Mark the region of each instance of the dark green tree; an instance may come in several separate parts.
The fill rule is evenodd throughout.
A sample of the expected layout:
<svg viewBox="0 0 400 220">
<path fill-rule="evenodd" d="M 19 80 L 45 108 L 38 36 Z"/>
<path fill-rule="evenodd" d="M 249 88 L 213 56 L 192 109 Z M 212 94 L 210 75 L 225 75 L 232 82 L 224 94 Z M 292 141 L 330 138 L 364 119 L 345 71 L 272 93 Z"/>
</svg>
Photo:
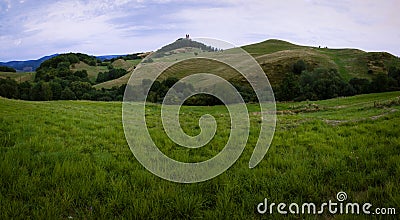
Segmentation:
<svg viewBox="0 0 400 220">
<path fill-rule="evenodd" d="M 50 84 L 48 82 L 40 81 L 41 82 L 34 83 L 32 87 L 31 86 L 30 97 L 31 95 L 30 99 L 36 101 L 47 101 L 52 100 L 52 92 Z"/>
<path fill-rule="evenodd" d="M 370 87 L 372 92 L 383 92 L 388 91 L 389 84 L 388 75 L 384 74 L 377 74 L 373 79 Z"/>
<path fill-rule="evenodd" d="M 88 76 L 87 70 L 79 70 L 81 71 L 77 71 L 72 74 L 80 78 L 87 78 Z"/>
<path fill-rule="evenodd" d="M 370 84 L 369 80 L 360 78 L 352 78 L 349 82 L 349 84 L 353 87 L 356 94 L 362 94 L 367 93 L 369 92 L 369 88 Z"/>
<path fill-rule="evenodd" d="M 302 60 L 298 60 L 297 62 L 293 64 L 292 68 L 292 72 L 297 75 L 299 75 L 303 72 L 302 71 L 306 70 L 306 63 Z"/>
<path fill-rule="evenodd" d="M 67 87 L 61 92 L 61 96 L 60 99 L 65 100 L 75 100 L 77 99 L 75 93 L 68 87 Z"/>
<path fill-rule="evenodd" d="M 311 100 L 326 99 L 332 98 L 340 96 L 346 96 L 354 94 L 354 89 L 347 83 L 343 79 L 339 74 L 336 69 L 318 68 L 312 71 L 303 71 L 299 79 L 301 90 L 301 97 L 297 100 L 303 100 L 307 99 Z"/>
<path fill-rule="evenodd" d="M 393 66 L 389 68 L 388 73 L 388 77 L 393 79 L 397 82 L 395 86 L 398 87 L 400 87 L 400 68 L 397 68 Z"/>
<path fill-rule="evenodd" d="M 115 68 L 111 69 L 107 72 L 100 72 L 97 77 L 96 82 L 97 83 L 105 82 L 111 80 L 119 78 L 127 74 L 127 71 L 124 69 L 113 69 Z"/>
<path fill-rule="evenodd" d="M 61 93 L 63 90 L 61 84 L 56 81 L 52 81 L 48 84 L 50 85 L 53 97 L 53 100 L 59 100 L 61 97 Z"/>
<path fill-rule="evenodd" d="M 278 99 L 284 101 L 288 101 L 293 100 L 299 96 L 300 95 L 300 91 L 299 78 L 293 73 L 287 73 L 281 84 L 278 89 L 277 96 Z"/>
<path fill-rule="evenodd" d="M 5 79 L 1 79 L 0 77 L 0 96 L 8 98 L 19 98 L 19 94 L 18 85 L 16 81 L 9 78 Z"/>
<path fill-rule="evenodd" d="M 92 88 L 91 84 L 86 82 L 75 81 L 71 83 L 70 87 L 73 92 L 74 92 L 77 99 L 82 99 L 83 94 L 88 93 Z"/>
<path fill-rule="evenodd" d="M 30 82 L 26 81 L 21 83 L 20 82 L 19 87 L 20 99 L 25 100 L 30 100 L 30 94 L 31 86 L 32 86 Z"/>
<path fill-rule="evenodd" d="M 164 82 L 163 80 L 163 84 L 169 88 L 171 88 L 175 83 L 179 81 L 179 79 L 175 77 L 168 77 Z"/>
<path fill-rule="evenodd" d="M 47 101 L 52 100 L 52 92 L 50 84 L 47 82 L 43 82 L 41 85 L 40 92 L 41 100 Z"/>
<path fill-rule="evenodd" d="M 37 101 L 41 100 L 40 93 L 41 87 L 41 83 L 43 82 L 39 81 L 41 82 L 34 83 L 32 87 L 31 86 L 30 96 L 30 100 Z"/>
<path fill-rule="evenodd" d="M 69 68 L 71 64 L 69 61 L 65 61 L 63 62 L 59 62 L 57 65 L 57 69 L 63 68 L 68 69 L 69 69 Z"/>
</svg>

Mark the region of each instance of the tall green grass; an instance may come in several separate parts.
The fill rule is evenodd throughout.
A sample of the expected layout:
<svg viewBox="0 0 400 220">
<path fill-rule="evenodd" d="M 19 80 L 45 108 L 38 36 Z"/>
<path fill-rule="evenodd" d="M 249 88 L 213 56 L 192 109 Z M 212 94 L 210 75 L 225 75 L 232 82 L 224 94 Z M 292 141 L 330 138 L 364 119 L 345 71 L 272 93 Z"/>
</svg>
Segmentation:
<svg viewBox="0 0 400 220">
<path fill-rule="evenodd" d="M 181 184 L 169 182 L 151 174 L 136 160 L 126 143 L 122 126 L 121 103 L 111 102 L 64 101 L 44 102 L 34 102 L 0 99 L 0 219 L 19 218 L 82 218 L 95 219 L 99 218 L 172 219 L 240 219 L 281 218 L 286 217 L 278 214 L 260 216 L 255 207 L 266 198 L 274 202 L 296 203 L 309 202 L 319 203 L 335 200 L 337 191 L 345 191 L 349 197 L 348 201 L 361 203 L 370 202 L 375 207 L 396 207 L 400 213 L 400 126 L 400 106 L 381 107 L 373 104 L 389 102 L 400 96 L 400 92 L 394 92 L 335 99 L 316 102 L 278 103 L 278 122 L 272 145 L 263 161 L 253 169 L 248 169 L 248 163 L 257 139 L 260 120 L 257 105 L 248 105 L 252 128 L 247 146 L 238 161 L 224 173 L 211 180 L 194 184 Z M 178 146 L 168 139 L 162 129 L 158 115 L 161 106 L 152 104 L 146 108 L 149 130 L 154 140 L 164 153 L 176 159 L 189 162 L 205 160 L 218 153 L 224 146 L 229 135 L 229 115 L 225 107 L 181 107 L 181 123 L 185 131 L 193 135 L 199 133 L 198 118 L 207 113 L 215 116 L 218 123 L 217 136 L 204 148 L 189 150 Z M 326 213 L 318 216 L 288 216 L 292 218 L 365 218 L 369 216 L 330 215 Z"/>
</svg>

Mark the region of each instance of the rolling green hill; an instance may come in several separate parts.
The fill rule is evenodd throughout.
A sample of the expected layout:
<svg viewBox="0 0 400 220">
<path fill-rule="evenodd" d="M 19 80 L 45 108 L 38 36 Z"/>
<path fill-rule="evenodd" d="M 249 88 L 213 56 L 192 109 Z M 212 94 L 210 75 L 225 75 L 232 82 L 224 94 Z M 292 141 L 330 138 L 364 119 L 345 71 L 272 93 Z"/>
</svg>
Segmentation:
<svg viewBox="0 0 400 220">
<path fill-rule="evenodd" d="M 300 49 L 305 47 L 297 45 L 284 41 L 275 39 L 271 39 L 262 42 L 244 46 L 242 48 L 245 50 L 254 57 L 260 56 L 261 55 L 270 54 L 276 52 L 278 52 L 283 50 L 287 50 Z"/>
<path fill-rule="evenodd" d="M 374 76 L 380 73 L 387 74 L 389 67 L 394 66 L 400 69 L 400 59 L 386 52 L 366 52 L 355 49 L 334 49 L 313 47 L 296 45 L 285 41 L 272 39 L 262 42 L 241 47 L 255 58 L 269 78 L 271 85 L 276 86 L 280 84 L 286 73 L 291 71 L 293 64 L 299 60 L 304 60 L 310 70 L 317 68 L 337 69 L 341 76 L 348 81 L 353 77 L 363 78 L 371 80 Z M 103 83 L 95 86 L 97 88 L 109 88 L 127 83 L 129 76 L 125 76 L 118 79 Z M 196 64 L 189 64 L 194 73 Z M 199 72 L 203 65 L 199 64 Z M 177 57 L 177 54 L 172 55 Z M 179 78 L 179 71 L 177 75 Z"/>
<path fill-rule="evenodd" d="M 387 72 L 390 66 L 400 67 L 400 59 L 386 52 L 366 52 L 355 49 L 333 49 L 313 47 L 295 45 L 281 40 L 268 40 L 260 43 L 244 46 L 243 49 L 250 53 L 259 63 L 270 80 L 271 84 L 275 85 L 280 83 L 285 73 L 290 71 L 293 64 L 298 60 L 304 60 L 310 68 L 322 67 L 323 68 L 336 68 L 344 79 L 349 80 L 354 77 L 370 79 L 375 75 L 381 73 L 387 74 Z"/>
</svg>

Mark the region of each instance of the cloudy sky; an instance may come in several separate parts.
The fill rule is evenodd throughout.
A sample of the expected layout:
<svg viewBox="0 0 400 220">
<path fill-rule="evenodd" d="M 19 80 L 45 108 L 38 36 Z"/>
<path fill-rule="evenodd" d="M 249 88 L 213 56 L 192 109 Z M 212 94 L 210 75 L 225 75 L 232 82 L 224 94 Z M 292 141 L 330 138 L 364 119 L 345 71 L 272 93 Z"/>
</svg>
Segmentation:
<svg viewBox="0 0 400 220">
<path fill-rule="evenodd" d="M 297 44 L 338 48 L 348 47 L 371 51 L 386 51 L 400 56 L 400 0 L 341 0 L 336 1 L 328 0 L 223 0 L 219 1 L 211 0 L 192 1 L 172 0 L 84 0 L 0 0 L 0 61 L 36 59 L 49 54 L 69 52 L 81 52 L 93 55 L 122 54 L 154 50 L 177 39 L 188 33 L 193 37 L 209 37 L 224 40 L 237 45 L 243 45 L 262 41 L 270 38 L 286 40 Z"/>
</svg>

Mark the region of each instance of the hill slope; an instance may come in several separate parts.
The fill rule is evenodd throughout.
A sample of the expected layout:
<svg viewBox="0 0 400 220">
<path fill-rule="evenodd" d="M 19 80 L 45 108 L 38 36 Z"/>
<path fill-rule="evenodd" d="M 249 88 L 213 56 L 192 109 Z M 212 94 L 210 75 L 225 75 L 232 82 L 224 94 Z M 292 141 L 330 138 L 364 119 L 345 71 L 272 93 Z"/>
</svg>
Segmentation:
<svg viewBox="0 0 400 220">
<path fill-rule="evenodd" d="M 291 71 L 294 63 L 300 60 L 304 60 L 309 69 L 322 68 L 332 69 L 337 69 L 341 76 L 347 81 L 354 77 L 363 78 L 371 80 L 376 75 L 382 73 L 387 74 L 388 69 L 392 66 L 400 68 L 400 59 L 386 52 L 367 52 L 355 49 L 331 49 L 297 45 L 281 40 L 273 39 L 258 43 L 241 47 L 255 58 L 269 78 L 271 85 L 275 86 L 279 85 L 286 73 Z M 125 84 L 129 78 L 128 75 L 115 80 L 96 85 L 97 88 L 109 88 L 113 86 Z M 176 49 L 172 56 L 177 56 Z"/>
<path fill-rule="evenodd" d="M 370 79 L 375 75 L 381 73 L 387 74 L 387 72 L 390 66 L 400 67 L 400 59 L 386 52 L 367 52 L 355 49 L 331 49 L 296 45 L 280 40 L 269 40 L 255 44 L 244 46 L 243 49 L 250 53 L 258 61 L 265 73 L 269 76 L 271 84 L 278 84 L 286 72 L 289 72 L 293 64 L 298 60 L 304 60 L 310 68 L 315 68 L 319 67 L 326 68 L 333 68 L 337 69 L 343 78 L 347 80 L 356 77 Z"/>
</svg>

